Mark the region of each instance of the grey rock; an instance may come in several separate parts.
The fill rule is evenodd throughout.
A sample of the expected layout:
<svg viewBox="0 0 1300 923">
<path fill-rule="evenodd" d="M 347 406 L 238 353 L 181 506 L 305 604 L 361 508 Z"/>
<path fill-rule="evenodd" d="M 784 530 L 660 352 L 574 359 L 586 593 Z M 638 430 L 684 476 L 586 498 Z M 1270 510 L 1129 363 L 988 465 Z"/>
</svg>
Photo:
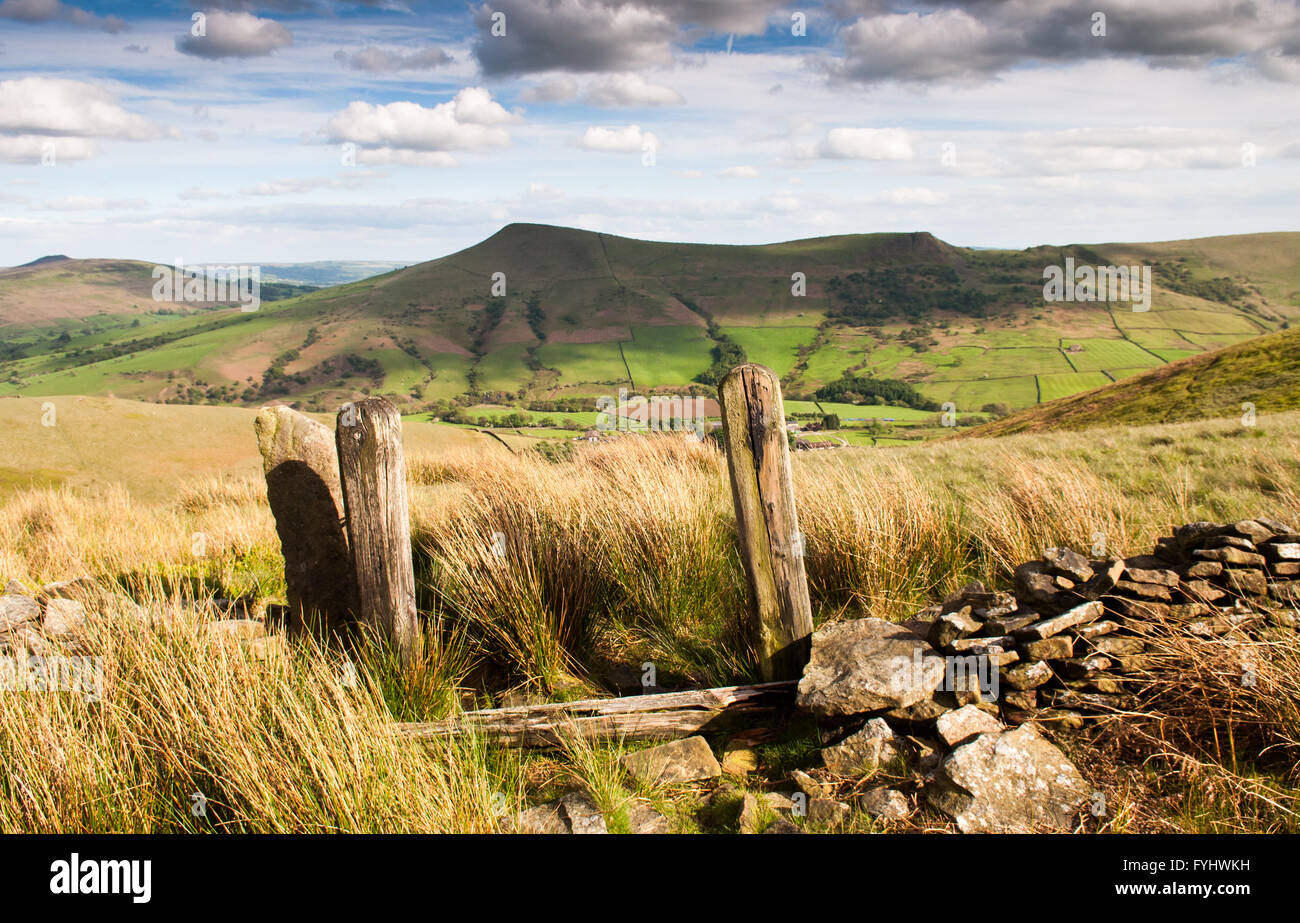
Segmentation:
<svg viewBox="0 0 1300 923">
<path fill-rule="evenodd" d="M 1219 534 L 1234 535 L 1247 539 L 1257 545 L 1274 538 L 1276 534 L 1276 530 L 1270 528 L 1256 520 L 1243 520 L 1224 527 Z"/>
<path fill-rule="evenodd" d="M 970 606 L 962 609 L 944 614 L 934 620 L 926 637 L 929 644 L 936 649 L 943 649 L 958 640 L 974 634 L 982 629 L 983 625 L 970 614 Z"/>
<path fill-rule="evenodd" d="M 908 800 L 904 794 L 898 790 L 885 787 L 880 787 L 867 790 L 858 800 L 858 806 L 872 817 L 894 819 L 905 819 L 910 815 L 911 811 Z"/>
<path fill-rule="evenodd" d="M 263 463 L 269 501 L 284 557 L 288 601 L 294 629 L 323 622 L 320 627 L 335 630 L 344 628 L 359 609 L 356 580 L 344 528 L 344 506 L 341 493 L 335 435 L 326 426 L 285 406 L 263 408 L 256 416 L 254 425 Z"/>
<path fill-rule="evenodd" d="M 1073 656 L 1074 641 L 1069 635 L 1058 634 L 1051 637 L 1035 641 L 1030 641 L 1023 644 L 1021 652 L 1026 660 L 1050 660 L 1067 659 Z"/>
<path fill-rule="evenodd" d="M 802 770 L 794 770 L 791 774 L 791 778 L 797 789 L 810 799 L 817 797 L 826 797 L 829 792 L 829 788 Z"/>
<path fill-rule="evenodd" d="M 531 835 L 548 834 L 566 834 L 570 832 L 567 824 L 561 814 L 558 802 L 532 807 L 520 812 L 506 822 L 504 826 L 508 832 Z"/>
<path fill-rule="evenodd" d="M 1175 543 L 1183 550 L 1187 550 L 1197 546 L 1207 538 L 1219 533 L 1225 527 L 1220 523 L 1214 523 L 1206 521 L 1199 521 L 1181 526 L 1175 529 L 1174 538 Z"/>
<path fill-rule="evenodd" d="M 944 714 L 935 721 L 936 732 L 946 745 L 954 747 L 964 743 L 980 734 L 1001 731 L 1004 727 L 999 721 L 982 710 L 972 705 L 967 705 L 957 710 Z"/>
<path fill-rule="evenodd" d="M 0 595 L 0 632 L 11 631 L 24 623 L 38 620 L 41 614 L 39 604 L 33 599 L 27 596 L 7 593 Z"/>
<path fill-rule="evenodd" d="M 1268 590 L 1267 578 L 1262 572 L 1251 570 L 1229 570 L 1224 576 L 1224 584 L 1228 589 L 1241 595 L 1254 596 L 1264 596 Z"/>
<path fill-rule="evenodd" d="M 1014 584 L 1017 598 L 1020 603 L 1047 613 L 1060 611 L 1061 605 L 1057 599 L 1060 588 L 1057 584 L 1056 579 L 1041 561 L 1028 561 L 1017 567 L 1014 573 Z"/>
<path fill-rule="evenodd" d="M 926 788 L 927 802 L 954 818 L 959 829 L 966 833 L 997 832 L 1070 831 L 1075 814 L 1092 790 L 1066 755 L 1045 739 L 1028 723 L 1012 730 L 984 734 L 953 750 L 936 772 L 932 784 Z"/>
<path fill-rule="evenodd" d="M 62 638 L 75 634 L 84 626 L 86 615 L 85 608 L 81 602 L 74 599 L 57 597 L 47 600 L 41 628 L 49 637 Z"/>
<path fill-rule="evenodd" d="M 1140 559 L 1133 558 L 1128 560 L 1123 576 L 1126 581 L 1134 583 L 1161 585 L 1167 587 L 1177 586 L 1179 579 L 1178 573 L 1166 568 L 1142 567 L 1132 563 Z M 1148 563 L 1143 560 L 1139 563 Z"/>
<path fill-rule="evenodd" d="M 1100 654 L 1095 654 L 1085 658 L 1078 658 L 1062 661 L 1057 664 L 1057 668 L 1062 675 L 1070 679 L 1083 679 L 1104 671 L 1112 666 L 1112 660 Z"/>
<path fill-rule="evenodd" d="M 1141 583 L 1125 580 L 1117 581 L 1115 589 L 1117 593 L 1136 599 L 1169 602 L 1172 598 L 1168 586 L 1152 583 Z"/>
<path fill-rule="evenodd" d="M 683 783 L 715 778 L 722 774 L 722 770 L 706 740 L 698 735 L 623 755 L 619 760 L 624 769 L 637 780 L 647 784 L 658 785 Z"/>
<path fill-rule="evenodd" d="M 670 824 L 667 817 L 648 805 L 644 804 L 637 804 L 629 813 L 629 822 L 630 832 L 634 834 L 657 835 L 670 833 Z"/>
<path fill-rule="evenodd" d="M 837 827 L 843 823 L 851 809 L 848 804 L 831 798 L 816 798 L 811 800 L 808 806 L 808 819 L 810 823 L 830 828 Z"/>
<path fill-rule="evenodd" d="M 1033 623 L 1013 632 L 1017 639 L 1023 642 L 1045 639 L 1070 628 L 1097 620 L 1104 612 L 1104 606 L 1099 601 L 1089 601 L 1056 616 Z"/>
<path fill-rule="evenodd" d="M 560 813 L 568 824 L 571 833 L 587 835 L 608 833 L 606 822 L 594 802 L 584 793 L 573 792 L 562 797 L 559 802 Z"/>
<path fill-rule="evenodd" d="M 821 717 L 845 716 L 908 706 L 928 698 L 944 679 L 945 663 L 926 643 L 904 628 L 879 619 L 865 618 L 834 623 L 814 633 L 810 660 L 799 683 L 797 701 L 799 707 Z"/>
<path fill-rule="evenodd" d="M 822 749 L 822 757 L 828 769 L 842 775 L 862 775 L 896 759 L 902 755 L 903 742 L 883 718 L 873 718 L 862 728 L 838 743 Z"/>
<path fill-rule="evenodd" d="M 1266 562 L 1264 557 L 1259 554 L 1232 547 L 1223 547 L 1211 549 L 1198 549 L 1192 552 L 1194 559 L 1218 562 L 1222 564 L 1243 567 L 1263 567 Z"/>
<path fill-rule="evenodd" d="M 772 834 L 777 835 L 800 834 L 803 833 L 798 826 L 788 819 L 782 818 L 778 818 L 763 831 L 763 835 Z"/>
<path fill-rule="evenodd" d="M 1130 637 L 1117 637 L 1106 636 L 1089 640 L 1088 647 L 1099 654 L 1112 654 L 1121 655 L 1138 654 L 1144 651 L 1146 642 L 1140 638 Z"/>
<path fill-rule="evenodd" d="M 1074 634 L 1081 640 L 1089 640 L 1110 634 L 1119 629 L 1118 623 L 1108 620 L 1104 620 L 1081 626 L 1073 630 Z"/>
<path fill-rule="evenodd" d="M 1064 576 L 1077 583 L 1082 583 L 1092 578 L 1094 573 L 1087 559 L 1082 555 L 1068 548 L 1049 548 L 1044 551 L 1043 560 L 1049 572 L 1058 576 Z"/>
<path fill-rule="evenodd" d="M 1016 665 L 1002 672 L 1001 682 L 1013 689 L 1024 690 L 1038 687 L 1049 681 L 1054 675 L 1052 669 L 1043 661 L 1033 661 Z"/>
<path fill-rule="evenodd" d="M 1026 610 L 1020 610 L 1011 614 L 992 618 L 985 623 L 985 632 L 994 635 L 1003 635 L 1012 634 L 1017 630 L 1041 620 L 1042 616 L 1035 612 Z"/>
</svg>

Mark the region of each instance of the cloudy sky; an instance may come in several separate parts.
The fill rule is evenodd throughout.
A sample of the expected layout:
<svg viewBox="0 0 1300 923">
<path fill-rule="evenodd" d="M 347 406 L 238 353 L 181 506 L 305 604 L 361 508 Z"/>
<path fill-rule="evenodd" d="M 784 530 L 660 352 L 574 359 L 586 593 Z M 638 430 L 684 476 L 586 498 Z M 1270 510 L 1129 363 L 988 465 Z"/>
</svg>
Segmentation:
<svg viewBox="0 0 1300 923">
<path fill-rule="evenodd" d="M 474 2 L 279 0 L 147 0 L 131 3 L 0 0 L 0 266 L 52 253 L 200 262 L 342 259 L 425 260 L 468 246 L 511 221 L 549 222 L 653 239 L 746 244 L 859 231 L 928 230 L 953 243 L 981 246 L 1162 239 L 1300 228 L 1300 0 L 974 0 L 965 3 L 852 0 L 789 4 L 765 0 L 497 0 Z"/>
</svg>

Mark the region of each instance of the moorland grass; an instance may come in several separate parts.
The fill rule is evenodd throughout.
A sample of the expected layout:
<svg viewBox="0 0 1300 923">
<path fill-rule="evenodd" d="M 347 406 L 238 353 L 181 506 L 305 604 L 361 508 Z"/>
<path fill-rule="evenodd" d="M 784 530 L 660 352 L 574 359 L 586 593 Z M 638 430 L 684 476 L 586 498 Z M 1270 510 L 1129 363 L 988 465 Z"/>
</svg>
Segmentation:
<svg viewBox="0 0 1300 923">
<path fill-rule="evenodd" d="M 575 785 L 587 789 L 622 829 L 634 798 L 666 807 L 685 803 L 678 792 L 629 788 L 615 762 L 620 748 L 574 745 L 552 755 L 507 753 L 472 739 L 428 746 L 399 743 L 386 730 L 390 721 L 431 719 L 513 695 L 568 699 L 612 691 L 611 671 L 655 663 L 661 685 L 742 683 L 755 675 L 742 638 L 745 593 L 723 460 L 712 444 L 656 435 L 582 446 L 566 461 L 463 450 L 411 456 L 410 465 L 419 602 L 426 619 L 425 645 L 415 670 L 401 671 L 372 638 L 345 650 L 274 638 L 257 645 L 219 642 L 192 613 L 194 602 L 213 596 L 283 597 L 281 562 L 263 487 L 256 478 L 206 479 L 189 484 L 171 502 L 137 503 L 125 492 L 30 488 L 0 502 L 0 575 L 32 585 L 86 574 L 111 593 L 84 644 L 104 665 L 106 692 L 98 703 L 59 693 L 6 694 L 0 714 L 0 829 L 37 831 L 281 830 L 487 830 L 525 801 Z M 1233 420 L 981 440 L 948 440 L 892 450 L 846 449 L 795 456 L 796 495 L 817 622 L 867 614 L 898 620 L 974 578 L 1004 587 L 1013 566 L 1052 545 L 1138 554 L 1175 523 L 1260 516 L 1300 519 L 1300 414 L 1265 416 L 1247 433 Z M 1154 698 L 1149 722 L 1122 739 L 1079 737 L 1067 743 L 1083 771 L 1114 795 L 1109 829 L 1293 829 L 1298 695 L 1283 648 L 1247 703 L 1225 682 L 1228 666 Z M 784 773 L 817 749 L 796 733 L 759 758 Z M 195 791 L 211 806 L 202 819 L 189 812 Z M 1209 665 L 1236 653 L 1212 648 L 1199 662 Z M 124 593 L 142 608 L 114 603 Z"/>
</svg>

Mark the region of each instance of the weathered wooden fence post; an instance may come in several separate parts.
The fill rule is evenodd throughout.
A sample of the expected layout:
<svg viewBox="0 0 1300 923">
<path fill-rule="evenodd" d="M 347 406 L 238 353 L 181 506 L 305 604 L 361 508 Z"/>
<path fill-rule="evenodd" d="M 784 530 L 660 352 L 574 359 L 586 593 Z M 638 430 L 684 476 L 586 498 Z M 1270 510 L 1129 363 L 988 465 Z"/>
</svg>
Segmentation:
<svg viewBox="0 0 1300 923">
<path fill-rule="evenodd" d="M 721 381 L 719 389 L 724 437 L 742 555 L 750 589 L 752 625 L 763 680 L 770 681 L 798 678 L 809 657 L 812 615 L 803 557 L 803 544 L 795 511 L 787 432 L 778 376 L 769 368 L 753 363 L 734 367 Z"/>
<path fill-rule="evenodd" d="M 269 501 L 284 555 L 290 630 L 342 631 L 348 626 L 358 608 L 357 586 L 343 522 L 343 509 L 335 441 L 326 426 L 287 407 L 277 406 L 261 408 L 255 420 L 255 430 L 263 460 Z"/>
<path fill-rule="evenodd" d="M 394 404 L 383 398 L 372 398 L 344 406 L 338 416 L 336 438 L 349 541 L 360 596 L 360 618 L 378 629 L 392 643 L 402 659 L 409 662 L 416 652 L 419 638 L 410 532 L 409 506 L 402 443 L 401 418 Z"/>
</svg>

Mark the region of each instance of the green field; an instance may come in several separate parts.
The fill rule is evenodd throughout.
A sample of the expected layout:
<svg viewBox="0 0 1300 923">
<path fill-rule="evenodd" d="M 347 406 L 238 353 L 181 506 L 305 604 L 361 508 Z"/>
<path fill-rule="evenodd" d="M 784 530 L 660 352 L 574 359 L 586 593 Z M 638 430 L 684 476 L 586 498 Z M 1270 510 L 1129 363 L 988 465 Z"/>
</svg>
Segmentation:
<svg viewBox="0 0 1300 923">
<path fill-rule="evenodd" d="M 728 326 L 721 328 L 723 333 L 743 348 L 749 361 L 758 363 L 773 369 L 780 376 L 786 375 L 796 362 L 799 348 L 810 344 L 816 336 L 816 327 L 746 327 Z"/>
<path fill-rule="evenodd" d="M 1080 372 L 1133 368 L 1149 368 L 1160 364 L 1160 358 L 1131 342 L 1120 339 L 1089 338 L 1080 340 L 1064 339 L 1061 344 L 1071 365 Z M 1081 352 L 1070 352 L 1068 347 L 1080 344 L 1083 348 Z"/>
<path fill-rule="evenodd" d="M 1092 372 L 1062 373 L 1037 376 L 1041 401 L 1048 401 L 1106 385 L 1112 382 L 1102 371 Z"/>
<path fill-rule="evenodd" d="M 628 374 L 617 342 L 608 341 L 588 344 L 546 344 L 536 348 L 536 355 L 543 364 L 560 372 L 561 385 L 573 382 L 604 382 L 615 383 L 628 381 Z"/>
<path fill-rule="evenodd" d="M 1034 375 L 964 382 L 960 381 L 930 382 L 918 384 L 917 389 L 931 399 L 941 403 L 948 402 L 954 403 L 958 412 L 976 411 L 988 404 L 1005 403 L 1014 408 L 1031 406 L 1036 403 L 1038 390 Z"/>
<path fill-rule="evenodd" d="M 531 379 L 531 373 L 524 364 L 526 355 L 523 345 L 512 345 L 493 351 L 482 357 L 476 365 L 479 375 L 479 388 L 485 391 L 502 391 L 513 392 L 526 386 Z"/>
<path fill-rule="evenodd" d="M 705 335 L 703 328 L 692 326 L 666 326 L 662 327 L 632 327 L 633 339 L 622 343 L 622 347 L 635 389 L 649 389 L 655 387 L 685 385 L 710 366 L 712 343 Z"/>
</svg>

